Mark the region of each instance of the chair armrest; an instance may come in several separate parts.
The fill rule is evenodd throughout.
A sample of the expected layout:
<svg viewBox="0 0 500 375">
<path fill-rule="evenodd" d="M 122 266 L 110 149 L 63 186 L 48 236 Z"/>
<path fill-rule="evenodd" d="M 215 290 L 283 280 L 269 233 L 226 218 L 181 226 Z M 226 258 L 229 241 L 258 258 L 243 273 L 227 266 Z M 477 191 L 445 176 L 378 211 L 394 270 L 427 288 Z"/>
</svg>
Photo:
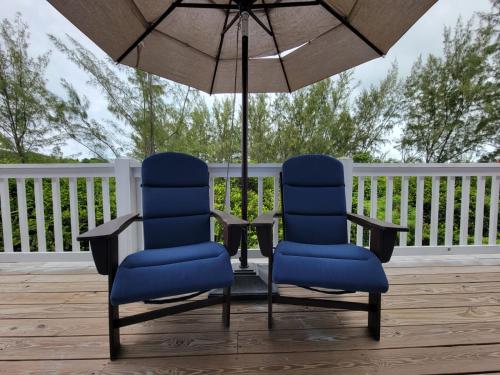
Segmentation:
<svg viewBox="0 0 500 375">
<path fill-rule="evenodd" d="M 140 217 L 138 213 L 133 214 L 129 214 L 121 216 L 100 225 L 95 228 L 88 231 L 78 236 L 77 239 L 79 241 L 90 241 L 90 240 L 106 238 L 118 235 L 130 225 L 134 221 L 140 220 Z"/>
<path fill-rule="evenodd" d="M 76 240 L 84 242 L 89 241 L 92 254 L 98 273 L 104 275 L 114 272 L 113 268 L 116 268 L 116 265 L 118 257 L 118 235 L 128 227 L 131 223 L 140 219 L 139 214 L 134 214 L 124 215 L 103 224 L 78 236 Z"/>
<path fill-rule="evenodd" d="M 252 222 L 252 224 L 256 229 L 259 245 L 260 250 L 263 256 L 267 257 L 271 257 L 273 252 L 273 226 L 275 221 L 281 214 L 275 211 L 272 211 L 261 215 Z"/>
<path fill-rule="evenodd" d="M 242 231 L 248 226 L 248 222 L 228 213 L 218 210 L 213 209 L 211 215 L 217 219 L 219 223 L 223 226 L 223 239 L 224 245 L 231 256 L 235 255 L 238 251 L 239 246 L 241 241 Z"/>
<path fill-rule="evenodd" d="M 381 262 L 385 263 L 389 261 L 392 255 L 396 239 L 397 232 L 408 232 L 409 230 L 407 227 L 401 226 L 376 219 L 366 217 L 362 215 L 351 213 L 347 213 L 347 218 L 354 223 L 358 224 L 370 230 L 371 231 L 370 242 L 370 250 L 379 258 Z"/>
</svg>

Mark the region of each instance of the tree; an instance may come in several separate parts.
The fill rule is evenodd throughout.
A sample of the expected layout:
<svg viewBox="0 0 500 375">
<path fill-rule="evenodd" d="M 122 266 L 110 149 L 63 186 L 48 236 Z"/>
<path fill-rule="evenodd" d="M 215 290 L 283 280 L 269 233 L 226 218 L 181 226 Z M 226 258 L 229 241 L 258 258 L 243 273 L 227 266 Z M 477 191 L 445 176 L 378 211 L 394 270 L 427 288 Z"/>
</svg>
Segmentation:
<svg viewBox="0 0 500 375">
<path fill-rule="evenodd" d="M 427 162 L 467 161 L 482 153 L 487 145 L 499 144 L 499 121 L 498 112 L 499 104 L 498 77 L 494 77 L 495 71 L 491 66 L 495 49 L 491 47 L 492 30 L 483 29 L 482 32 L 474 32 L 471 21 L 464 24 L 459 19 L 453 31 L 445 27 L 444 38 L 443 57 L 429 55 L 425 62 L 420 57 L 404 83 L 404 119 L 405 125 L 400 143 L 400 147 L 405 161 L 409 158 L 422 159 Z"/>
<path fill-rule="evenodd" d="M 100 160 L 107 160 L 110 151 L 114 157 L 119 157 L 123 150 L 118 145 L 119 141 L 115 139 L 113 133 L 119 133 L 118 129 L 111 124 L 106 127 L 94 119 L 90 118 L 88 114 L 88 110 L 90 105 L 87 97 L 81 97 L 70 83 L 63 79 L 61 82 L 67 94 L 67 101 L 59 100 L 57 108 L 58 112 L 58 120 L 60 128 L 66 137 L 86 148 L 91 153 Z"/>
<path fill-rule="evenodd" d="M 38 151 L 49 146 L 57 146 L 61 141 L 61 137 L 55 129 L 56 121 L 54 110 L 55 97 L 46 87 L 45 73 L 49 60 L 49 52 L 36 57 L 31 57 L 28 52 L 29 40 L 29 27 L 20 19 L 22 15 L 18 14 L 12 23 L 7 18 L 0 23 L 0 37 L 2 41 L 0 45 L 0 148 L 15 153 L 19 161 L 23 163 L 28 162 L 30 153 Z"/>
<path fill-rule="evenodd" d="M 132 144 L 132 155 L 141 159 L 169 146 L 169 139 L 176 133 L 179 117 L 175 105 L 182 101 L 174 99 L 176 85 L 147 72 L 115 65 L 111 59 L 99 59 L 79 42 L 67 35 L 68 43 L 52 35 L 48 35 L 55 46 L 73 62 L 88 74 L 90 78 L 89 83 L 102 91 L 108 103 L 108 109 L 121 124 L 114 123 L 113 126 L 128 127 Z M 168 93 L 171 97 L 170 104 L 165 100 Z"/>
<path fill-rule="evenodd" d="M 274 141 L 275 135 L 272 126 L 272 114 L 270 110 L 268 94 L 257 94 L 255 95 L 251 95 L 249 99 L 248 115 L 249 129 L 249 158 L 251 162 L 258 163 L 272 162 L 275 161 Z"/>
<path fill-rule="evenodd" d="M 401 95 L 400 83 L 398 77 L 398 69 L 396 64 L 393 64 L 386 77 L 377 85 L 373 85 L 368 88 L 363 90 L 356 98 L 354 102 L 354 114 L 353 118 L 354 124 L 354 140 L 355 154 L 367 154 L 380 153 L 380 147 L 388 143 L 387 135 L 391 135 L 400 117 Z"/>
</svg>

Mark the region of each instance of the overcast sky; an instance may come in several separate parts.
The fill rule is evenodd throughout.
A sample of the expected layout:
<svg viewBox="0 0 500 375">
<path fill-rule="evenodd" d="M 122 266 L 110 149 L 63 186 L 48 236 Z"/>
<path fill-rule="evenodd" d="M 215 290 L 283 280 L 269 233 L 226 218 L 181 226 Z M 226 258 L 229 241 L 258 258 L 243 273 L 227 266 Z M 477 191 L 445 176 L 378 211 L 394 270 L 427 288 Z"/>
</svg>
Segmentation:
<svg viewBox="0 0 500 375">
<path fill-rule="evenodd" d="M 0 17 L 13 19 L 17 11 L 21 13 L 26 23 L 30 26 L 31 36 L 31 50 L 33 54 L 40 54 L 52 49 L 51 61 L 47 73 L 50 89 L 57 94 L 62 94 L 59 82 L 60 78 L 65 78 L 72 83 L 79 92 L 87 96 L 91 102 L 91 114 L 97 119 L 109 118 L 105 101 L 100 100 L 101 94 L 95 89 L 88 86 L 86 75 L 66 59 L 62 54 L 55 50 L 47 36 L 48 32 L 57 36 L 62 36 L 66 33 L 78 40 L 100 58 L 106 55 L 75 27 L 60 14 L 45 0 L 0 0 Z M 442 46 L 442 34 L 444 26 L 453 26 L 459 17 L 469 19 L 476 11 L 487 11 L 491 8 L 489 0 L 439 0 L 399 41 L 390 51 L 386 57 L 374 60 L 355 68 L 354 73 L 355 79 L 360 81 L 361 87 L 376 83 L 385 76 L 393 61 L 397 60 L 400 69 L 400 73 L 403 77 L 410 71 L 412 64 L 420 54 L 425 55 L 430 53 L 440 55 Z M 74 153 L 76 149 L 72 146 L 64 148 L 64 152 L 70 154 Z"/>
</svg>

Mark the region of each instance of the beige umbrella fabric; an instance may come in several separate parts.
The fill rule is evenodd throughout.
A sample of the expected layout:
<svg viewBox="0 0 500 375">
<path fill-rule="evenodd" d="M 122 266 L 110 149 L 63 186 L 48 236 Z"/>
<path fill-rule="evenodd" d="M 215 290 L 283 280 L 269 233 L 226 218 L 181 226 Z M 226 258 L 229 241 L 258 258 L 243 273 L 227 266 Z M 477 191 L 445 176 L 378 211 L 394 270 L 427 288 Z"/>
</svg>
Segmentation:
<svg viewBox="0 0 500 375">
<path fill-rule="evenodd" d="M 434 4 L 437 0 L 326 0 L 322 3 L 315 0 L 309 2 L 314 5 L 263 9 L 264 5 L 270 6 L 276 3 L 306 3 L 300 0 L 257 0 L 252 4 L 263 7 L 252 11 L 264 26 L 274 32 L 275 39 L 252 17 L 248 25 L 249 55 L 248 71 L 249 77 L 249 92 L 286 92 L 295 90 L 336 74 L 385 54 L 424 13 Z M 227 31 L 219 54 L 220 34 L 238 12 L 235 1 L 221 0 L 176 0 L 176 4 L 218 4 L 222 6 L 233 5 L 232 10 L 183 7 L 177 7 L 135 48 L 121 62 L 209 93 L 233 93 L 236 64 L 235 59 L 242 56 L 237 51 L 237 36 L 238 28 L 236 23 Z M 173 0 L 48 0 L 53 6 L 115 60 L 119 59 L 144 31 L 172 5 Z M 237 92 L 241 92 L 241 77 L 237 77 Z M 238 76 L 242 71 L 241 66 L 237 66 Z M 366 40 L 362 38 L 352 30 L 357 30 Z M 342 20 L 332 14 L 331 10 L 339 15 Z"/>
</svg>

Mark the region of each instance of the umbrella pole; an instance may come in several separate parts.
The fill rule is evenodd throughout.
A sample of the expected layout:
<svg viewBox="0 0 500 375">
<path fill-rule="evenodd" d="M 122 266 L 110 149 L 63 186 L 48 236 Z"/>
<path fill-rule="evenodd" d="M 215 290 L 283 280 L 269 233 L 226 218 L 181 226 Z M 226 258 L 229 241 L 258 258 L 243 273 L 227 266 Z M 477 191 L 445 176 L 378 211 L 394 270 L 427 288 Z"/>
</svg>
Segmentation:
<svg viewBox="0 0 500 375">
<path fill-rule="evenodd" d="M 242 155 L 241 162 L 242 166 L 241 175 L 241 197 L 242 209 L 241 216 L 245 221 L 248 217 L 248 21 L 249 15 L 245 7 L 249 4 L 242 1 L 240 4 L 240 10 L 242 25 L 242 104 Z M 235 270 L 235 278 L 231 290 L 232 298 L 236 300 L 267 299 L 268 293 L 268 287 L 266 281 L 268 274 L 264 275 L 259 265 L 253 265 L 250 267 L 248 263 L 248 244 L 247 231 L 245 230 L 242 237 L 241 245 L 240 268 Z M 223 289 L 217 289 L 211 295 L 218 296 L 222 295 Z M 278 292 L 278 289 L 273 284 L 272 291 L 275 296 Z"/>
<path fill-rule="evenodd" d="M 241 173 L 242 177 L 241 182 L 241 194 L 242 202 L 241 213 L 243 221 L 248 219 L 248 20 L 249 16 L 247 12 L 241 12 L 242 28 L 242 109 L 242 169 Z M 244 269 L 248 267 L 248 241 L 247 230 L 245 230 L 242 237 L 241 245 L 240 268 Z"/>
</svg>

